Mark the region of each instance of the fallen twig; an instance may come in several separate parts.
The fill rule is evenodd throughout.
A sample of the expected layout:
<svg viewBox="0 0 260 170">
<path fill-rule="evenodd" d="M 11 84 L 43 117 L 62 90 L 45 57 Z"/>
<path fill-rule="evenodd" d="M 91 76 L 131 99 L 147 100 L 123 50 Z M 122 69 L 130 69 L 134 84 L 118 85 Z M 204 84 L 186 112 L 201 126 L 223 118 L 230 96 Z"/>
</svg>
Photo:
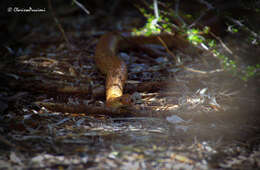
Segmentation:
<svg viewBox="0 0 260 170">
<path fill-rule="evenodd" d="M 51 0 L 48 0 L 48 5 L 50 10 L 55 22 L 57 25 L 59 29 L 62 34 L 62 35 L 68 46 L 70 46 L 71 45 L 65 33 L 65 32 L 56 16 L 55 15 L 55 14 L 52 7 L 51 2 Z"/>
<path fill-rule="evenodd" d="M 82 10 L 88 14 L 90 14 L 90 12 L 80 3 L 76 0 L 73 0 L 74 3 L 79 6 Z"/>
</svg>

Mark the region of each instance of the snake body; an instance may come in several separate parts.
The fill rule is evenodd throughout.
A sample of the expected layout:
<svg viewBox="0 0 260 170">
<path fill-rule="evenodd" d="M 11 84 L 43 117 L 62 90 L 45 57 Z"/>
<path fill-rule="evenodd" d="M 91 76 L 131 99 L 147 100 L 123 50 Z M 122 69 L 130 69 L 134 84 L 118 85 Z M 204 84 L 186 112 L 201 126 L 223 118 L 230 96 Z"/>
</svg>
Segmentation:
<svg viewBox="0 0 260 170">
<path fill-rule="evenodd" d="M 128 33 L 124 33 L 110 32 L 105 34 L 100 38 L 96 47 L 95 54 L 95 61 L 98 68 L 102 73 L 106 75 L 106 105 L 109 107 L 119 107 L 123 105 L 127 105 L 130 104 L 130 98 L 128 94 L 123 95 L 123 90 L 125 83 L 127 79 L 127 67 L 124 61 L 117 56 L 118 49 L 125 48 L 133 44 L 143 45 L 144 44 L 160 44 L 158 37 L 159 36 L 162 41 L 169 47 L 174 46 L 178 48 L 186 47 L 188 43 L 184 39 L 183 37 L 178 35 L 164 34 L 148 36 L 133 36 Z"/>
</svg>

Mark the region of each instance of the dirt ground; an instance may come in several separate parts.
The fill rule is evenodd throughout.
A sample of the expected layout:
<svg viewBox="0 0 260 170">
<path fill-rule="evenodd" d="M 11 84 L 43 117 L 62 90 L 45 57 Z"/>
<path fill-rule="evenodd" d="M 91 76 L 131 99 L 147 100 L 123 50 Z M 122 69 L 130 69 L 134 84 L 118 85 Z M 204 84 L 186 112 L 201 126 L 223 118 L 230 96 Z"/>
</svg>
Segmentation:
<svg viewBox="0 0 260 170">
<path fill-rule="evenodd" d="M 141 50 L 128 50 L 120 51 L 119 55 L 126 61 L 129 70 L 126 88 L 125 92 L 131 94 L 134 102 L 133 108 L 122 112 L 102 109 L 105 101 L 104 91 L 105 77 L 98 71 L 93 59 L 94 51 L 99 37 L 104 33 L 117 28 L 117 24 L 111 24 L 107 27 L 108 23 L 118 23 L 128 20 L 128 15 L 115 19 L 102 18 L 97 16 L 73 15 L 74 6 L 66 16 L 65 7 L 55 9 L 70 41 L 70 46 L 63 40 L 60 32 L 52 17 L 45 15 L 29 17 L 27 25 L 21 25 L 22 30 L 30 29 L 28 33 L 13 46 L 1 47 L 0 75 L 1 79 L 0 90 L 0 169 L 134 169 L 210 169 L 214 170 L 223 169 L 233 170 L 238 169 L 260 169 L 260 90 L 260 76 L 244 81 L 221 68 L 219 60 L 206 50 L 199 55 L 193 56 L 190 52 L 172 49 L 175 56 L 181 58 L 185 68 L 177 67 L 166 52 L 162 50 L 162 55 L 154 59 Z M 249 63 L 259 62 L 260 46 L 247 43 L 247 32 L 242 31 L 235 34 L 227 34 L 220 39 L 242 62 Z M 227 50 L 217 41 L 217 49 L 225 54 Z M 17 37 L 19 33 L 11 35 Z"/>
</svg>

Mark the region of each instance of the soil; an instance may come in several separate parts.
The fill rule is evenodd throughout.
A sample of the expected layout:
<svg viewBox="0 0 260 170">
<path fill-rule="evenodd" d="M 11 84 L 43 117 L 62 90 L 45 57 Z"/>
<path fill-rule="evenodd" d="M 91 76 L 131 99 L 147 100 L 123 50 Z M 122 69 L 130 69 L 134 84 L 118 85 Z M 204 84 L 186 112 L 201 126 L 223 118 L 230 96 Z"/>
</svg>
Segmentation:
<svg viewBox="0 0 260 170">
<path fill-rule="evenodd" d="M 95 65 L 93 57 L 98 38 L 105 32 L 118 29 L 118 25 L 123 24 L 128 30 L 138 15 L 131 11 L 119 17 L 103 17 L 104 11 L 90 15 L 82 14 L 77 7 L 62 3 L 58 6 L 54 6 L 54 10 L 69 41 L 69 45 L 64 39 L 52 17 L 46 14 L 49 10 L 43 14 L 26 16 L 26 21 L 21 26 L 17 20 L 12 20 L 13 24 L 20 28 L 17 32 L 9 32 L 10 38 L 1 47 L 0 82 L 0 169 L 188 169 L 227 169 L 231 170 L 240 169 L 260 169 L 260 109 L 259 105 L 260 97 L 260 83 L 259 74 L 245 81 L 221 67 L 221 61 L 207 50 L 195 55 L 188 50 L 171 49 L 174 55 L 182 60 L 184 67 L 178 67 L 168 52 L 161 48 L 153 47 L 161 53 L 156 59 L 140 49 L 127 49 L 118 53 L 128 65 L 128 79 L 125 92 L 131 94 L 133 101 L 133 108 L 124 108 L 119 111 L 112 110 L 105 108 L 105 93 L 104 89 L 105 77 L 100 73 Z M 259 63 L 260 46 L 250 42 L 248 31 L 242 29 L 237 33 L 226 33 L 218 38 L 223 42 L 217 41 L 217 50 L 240 62 L 241 68 L 249 64 Z M 227 46 L 232 52 L 232 56 L 223 45 Z M 258 25 L 254 19 L 251 24 Z"/>
</svg>

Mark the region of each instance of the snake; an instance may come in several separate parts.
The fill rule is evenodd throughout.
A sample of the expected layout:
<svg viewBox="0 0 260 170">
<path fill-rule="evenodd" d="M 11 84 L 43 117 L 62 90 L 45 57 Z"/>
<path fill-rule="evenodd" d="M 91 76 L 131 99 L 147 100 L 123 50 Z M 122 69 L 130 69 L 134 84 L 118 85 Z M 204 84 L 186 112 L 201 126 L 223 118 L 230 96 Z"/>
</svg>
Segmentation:
<svg viewBox="0 0 260 170">
<path fill-rule="evenodd" d="M 94 57 L 95 62 L 97 67 L 106 77 L 105 90 L 106 88 L 106 106 L 116 108 L 127 105 L 131 105 L 131 95 L 123 93 L 124 88 L 128 75 L 127 66 L 125 62 L 117 55 L 119 50 L 123 49 L 128 48 L 133 45 L 156 44 L 161 44 L 162 42 L 168 47 L 184 48 L 187 47 L 188 43 L 184 37 L 179 34 L 175 34 L 163 33 L 146 36 L 142 35 L 142 36 L 133 35 L 128 32 L 107 32 L 100 37 L 96 46 Z"/>
</svg>

